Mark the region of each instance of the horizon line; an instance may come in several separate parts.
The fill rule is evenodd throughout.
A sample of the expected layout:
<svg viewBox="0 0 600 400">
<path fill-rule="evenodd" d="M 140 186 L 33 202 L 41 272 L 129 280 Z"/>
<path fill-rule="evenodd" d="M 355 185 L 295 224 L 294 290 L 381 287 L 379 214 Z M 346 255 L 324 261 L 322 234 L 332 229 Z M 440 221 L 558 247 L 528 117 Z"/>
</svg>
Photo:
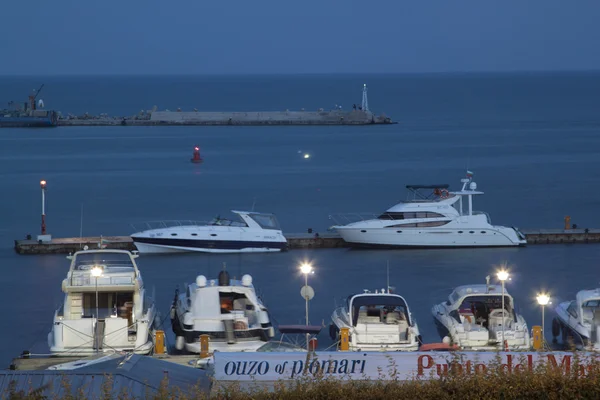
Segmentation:
<svg viewBox="0 0 600 400">
<path fill-rule="evenodd" d="M 205 76 L 209 77 L 214 76 L 224 76 L 228 77 L 237 76 L 326 76 L 339 75 L 337 76 L 377 75 L 475 75 L 479 74 L 483 75 L 488 74 L 505 75 L 514 74 L 558 74 L 581 73 L 600 73 L 600 69 L 564 69 L 548 70 L 528 69 L 516 70 L 486 70 L 442 71 L 414 72 L 286 72 L 280 73 L 258 72 L 244 73 L 240 72 L 222 73 L 113 73 L 89 73 L 85 72 L 79 73 L 64 73 L 40 74 L 30 73 L 22 74 L 0 73 L 0 77 L 96 77 L 100 76 L 105 77 L 154 77 L 158 76 L 171 77 L 175 76 L 190 77 Z"/>
</svg>

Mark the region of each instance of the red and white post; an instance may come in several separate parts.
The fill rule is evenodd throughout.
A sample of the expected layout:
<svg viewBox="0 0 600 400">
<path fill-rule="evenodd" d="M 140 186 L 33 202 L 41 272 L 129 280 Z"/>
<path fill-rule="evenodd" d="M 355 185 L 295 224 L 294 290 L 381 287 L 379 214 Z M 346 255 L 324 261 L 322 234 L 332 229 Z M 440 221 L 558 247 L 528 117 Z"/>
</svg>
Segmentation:
<svg viewBox="0 0 600 400">
<path fill-rule="evenodd" d="M 42 235 L 46 235 L 45 211 L 45 196 L 46 186 L 47 182 L 44 180 L 40 180 L 40 185 L 42 193 L 42 205 L 41 226 L 41 233 Z"/>
</svg>

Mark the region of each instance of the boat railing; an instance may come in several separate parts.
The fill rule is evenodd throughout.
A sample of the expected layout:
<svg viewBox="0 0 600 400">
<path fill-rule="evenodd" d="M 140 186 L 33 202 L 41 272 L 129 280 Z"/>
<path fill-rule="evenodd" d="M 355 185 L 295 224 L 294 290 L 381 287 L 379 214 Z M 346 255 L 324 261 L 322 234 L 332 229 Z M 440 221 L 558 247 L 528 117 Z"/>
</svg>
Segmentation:
<svg viewBox="0 0 600 400">
<path fill-rule="evenodd" d="M 172 228 L 196 226 L 226 226 L 247 227 L 246 223 L 220 218 L 216 218 L 209 221 L 189 220 L 166 220 L 152 221 L 130 224 L 135 232 L 141 232 L 151 230 L 168 228 Z"/>
<path fill-rule="evenodd" d="M 70 282 L 70 286 L 93 286 L 97 285 L 98 287 L 107 286 L 117 286 L 121 285 L 128 286 L 134 285 L 134 278 L 133 274 L 126 275 L 108 276 L 93 277 L 93 276 L 85 274 L 86 275 L 76 275 L 71 277 Z"/>
<path fill-rule="evenodd" d="M 62 303 L 58 309 L 56 311 L 55 316 L 58 317 L 63 317 L 64 315 L 64 303 Z"/>
<path fill-rule="evenodd" d="M 359 222 L 367 220 L 378 219 L 381 213 L 378 214 L 370 212 L 363 213 L 350 213 L 330 214 L 329 219 L 333 221 L 337 225 L 346 225 L 352 223 Z"/>
<path fill-rule="evenodd" d="M 138 232 L 149 230 L 168 228 L 175 227 L 181 227 L 199 225 L 207 225 L 211 223 L 207 221 L 185 220 L 159 220 L 157 221 L 150 221 L 130 224 L 133 229 Z"/>
</svg>

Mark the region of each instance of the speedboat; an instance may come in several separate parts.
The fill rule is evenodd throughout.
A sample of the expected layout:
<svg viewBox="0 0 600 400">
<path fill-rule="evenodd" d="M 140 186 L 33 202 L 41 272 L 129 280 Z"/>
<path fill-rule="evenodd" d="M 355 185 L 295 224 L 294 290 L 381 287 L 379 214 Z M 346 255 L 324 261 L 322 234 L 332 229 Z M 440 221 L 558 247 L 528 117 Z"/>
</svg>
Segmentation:
<svg viewBox="0 0 600 400">
<path fill-rule="evenodd" d="M 461 179 L 462 187 L 460 191 L 448 192 L 449 184 L 427 185 L 406 185 L 410 195 L 407 201 L 398 203 L 380 215 L 363 215 L 359 214 L 331 215 L 330 218 L 337 223 L 329 229 L 337 231 L 345 242 L 355 247 L 421 247 L 425 248 L 440 247 L 522 246 L 526 244 L 526 238 L 517 228 L 492 225 L 489 215 L 485 212 L 473 211 L 473 196 L 484 195 L 482 191 L 477 191 L 477 185 L 473 180 L 473 174 L 468 170 L 467 178 Z M 337 222 L 348 222 L 344 225 Z"/>
<path fill-rule="evenodd" d="M 207 223 L 199 223 L 191 221 L 164 221 L 157 223 L 146 223 L 146 229 L 131 235 L 135 245 L 140 253 L 161 253 L 184 252 L 234 253 L 253 252 L 277 252 L 287 249 L 287 241 L 280 228 L 277 218 L 273 214 L 232 210 L 239 220 L 222 219 L 218 217 Z"/>
<path fill-rule="evenodd" d="M 77 252 L 67 258 L 71 260 L 69 271 L 62 283 L 62 289 L 65 294 L 64 302 L 55 313 L 52 329 L 48 336 L 48 343 L 52 354 L 58 356 L 88 356 L 101 353 L 130 352 L 141 354 L 149 354 L 153 349 L 153 335 L 156 310 L 152 299 L 148 297 L 140 272 L 135 261 L 138 255 L 122 250 L 87 250 Z"/>
<path fill-rule="evenodd" d="M 571 338 L 575 345 L 591 346 L 594 350 L 600 350 L 600 288 L 589 290 L 582 290 L 577 293 L 575 300 L 567 301 L 560 303 L 555 309 L 556 317 L 553 321 L 552 331 L 554 338 L 562 333 L 562 341 L 566 344 Z"/>
<path fill-rule="evenodd" d="M 433 307 L 432 312 L 440 337 L 447 342 L 449 337 L 450 342 L 465 350 L 501 350 L 505 348 L 512 350 L 529 350 L 531 341 L 526 323 L 523 317 L 515 311 L 513 297 L 504 290 L 504 305 L 502 299 L 503 297 L 501 287 L 487 284 L 466 285 L 455 288 L 446 301 Z M 506 342 L 503 347 L 503 337 Z"/>
<path fill-rule="evenodd" d="M 332 323 L 330 327 L 330 333 L 332 340 L 340 340 L 340 329 L 349 328 L 349 347 L 351 351 L 414 351 L 418 350 L 421 340 L 417 323 L 411 314 L 406 301 L 402 296 L 390 292 L 388 288 L 371 292 L 367 290 L 363 293 L 349 296 L 346 300 L 344 305 L 335 309 L 332 315 Z"/>
<path fill-rule="evenodd" d="M 230 279 L 228 272 L 224 270 L 219 273 L 218 279 L 207 280 L 206 276 L 200 275 L 196 278 L 196 282 L 187 286 L 185 291 L 181 293 L 177 291 L 170 311 L 173 330 L 176 336 L 176 350 L 186 350 L 191 353 L 201 353 L 200 335 L 208 335 L 209 343 L 208 352 L 219 351 L 255 351 L 275 335 L 267 308 L 257 296 L 250 275 L 244 275 L 241 280 Z"/>
</svg>

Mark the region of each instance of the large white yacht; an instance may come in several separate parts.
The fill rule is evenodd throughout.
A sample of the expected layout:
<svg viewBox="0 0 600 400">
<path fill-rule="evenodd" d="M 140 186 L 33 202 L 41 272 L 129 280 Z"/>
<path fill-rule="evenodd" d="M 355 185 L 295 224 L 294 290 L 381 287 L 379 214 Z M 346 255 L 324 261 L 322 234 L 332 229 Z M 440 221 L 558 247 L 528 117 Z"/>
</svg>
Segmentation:
<svg viewBox="0 0 600 400">
<path fill-rule="evenodd" d="M 339 340 L 340 328 L 349 328 L 350 338 L 349 343 L 351 351 L 414 351 L 418 350 L 421 340 L 417 323 L 411 314 L 404 297 L 384 289 L 380 291 L 370 292 L 366 290 L 362 293 L 349 296 L 341 307 L 336 308 L 332 315 L 332 324 L 329 329 L 332 340 Z"/>
<path fill-rule="evenodd" d="M 447 337 L 462 349 L 473 350 L 503 350 L 502 333 L 506 342 L 506 347 L 510 350 L 530 350 L 530 338 L 527 325 L 523 317 L 515 311 L 513 298 L 505 289 L 504 294 L 504 310 L 502 306 L 502 291 L 500 285 L 480 284 L 459 286 L 451 293 L 447 301 L 432 307 L 432 313 L 441 339 Z"/>
<path fill-rule="evenodd" d="M 366 217 L 359 214 L 335 216 L 330 216 L 337 224 L 331 227 L 341 235 L 345 242 L 357 247 L 455 247 L 518 246 L 526 244 L 525 236 L 516 228 L 492 225 L 488 213 L 473 211 L 473 196 L 482 195 L 473 179 L 472 172 L 467 172 L 467 178 L 461 180 L 462 186 L 461 191 L 449 192 L 447 184 L 433 185 L 406 185 L 412 196 L 408 200 L 395 205 L 379 216 L 371 215 Z M 341 220 L 348 223 L 344 225 L 337 222 Z"/>
<path fill-rule="evenodd" d="M 283 235 L 277 220 L 274 214 L 231 210 L 237 215 L 238 220 L 223 219 L 218 217 L 207 223 L 199 223 L 191 221 L 177 221 L 153 223 L 146 223 L 146 229 L 131 235 L 135 245 L 140 253 L 147 253 L 198 252 L 223 253 L 258 252 L 277 252 L 287 249 L 287 240 Z"/>
<path fill-rule="evenodd" d="M 582 290 L 577 293 L 575 300 L 566 301 L 559 304 L 555 309 L 556 317 L 553 321 L 552 332 L 555 337 L 562 333 L 563 344 L 567 344 L 571 338 L 576 346 L 582 345 L 586 347 L 591 347 L 595 350 L 600 350 L 600 288 L 589 290 Z"/>
<path fill-rule="evenodd" d="M 66 257 L 71 260 L 67 276 L 62 283 L 62 289 L 65 294 L 63 305 L 55 312 L 53 327 L 48 336 L 48 341 L 51 353 L 60 356 L 87 356 L 99 353 L 109 353 L 125 351 L 140 354 L 149 354 L 153 349 L 153 334 L 156 311 L 153 301 L 147 297 L 142 278 L 135 261 L 138 256 L 127 251 L 119 250 L 85 250 Z"/>
<path fill-rule="evenodd" d="M 176 349 L 181 350 L 185 349 L 192 353 L 200 353 L 200 335 L 205 334 L 209 336 L 209 352 L 218 351 L 255 351 L 266 343 L 275 333 L 270 320 L 268 310 L 257 296 L 252 283 L 252 276 L 244 275 L 241 280 L 230 279 L 228 272 L 224 270 L 219 273 L 218 279 L 207 280 L 206 276 L 200 275 L 196 278 L 196 282 L 188 285 L 183 293 L 176 292 L 171 311 L 172 328 L 176 336 Z"/>
</svg>

